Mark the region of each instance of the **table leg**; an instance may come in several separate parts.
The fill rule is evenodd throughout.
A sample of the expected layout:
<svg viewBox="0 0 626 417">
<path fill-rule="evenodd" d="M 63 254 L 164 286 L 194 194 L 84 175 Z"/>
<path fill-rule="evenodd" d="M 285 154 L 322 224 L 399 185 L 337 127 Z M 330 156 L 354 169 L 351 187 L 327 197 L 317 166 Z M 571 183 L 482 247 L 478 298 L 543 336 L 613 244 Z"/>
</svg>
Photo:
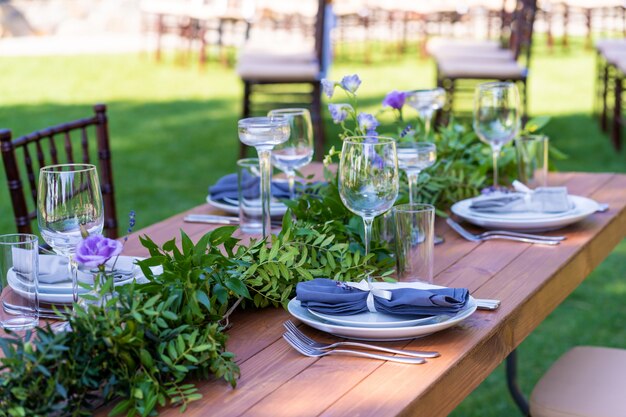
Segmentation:
<svg viewBox="0 0 626 417">
<path fill-rule="evenodd" d="M 506 357 L 506 371 L 507 385 L 510 393 L 515 403 L 524 416 L 530 416 L 529 411 L 529 406 L 528 402 L 519 388 L 517 381 L 517 353 L 515 349 Z"/>
</svg>

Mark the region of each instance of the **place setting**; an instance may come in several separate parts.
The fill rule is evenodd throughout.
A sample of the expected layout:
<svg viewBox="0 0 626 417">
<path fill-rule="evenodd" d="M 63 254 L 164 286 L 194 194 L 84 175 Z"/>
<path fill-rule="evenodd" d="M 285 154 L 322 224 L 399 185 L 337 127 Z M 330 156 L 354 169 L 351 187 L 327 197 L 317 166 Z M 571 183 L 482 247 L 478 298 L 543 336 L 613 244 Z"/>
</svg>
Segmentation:
<svg viewBox="0 0 626 417">
<path fill-rule="evenodd" d="M 561 236 L 532 235 L 527 233 L 551 231 L 562 228 L 582 220 L 595 212 L 603 210 L 603 206 L 589 198 L 569 194 L 565 186 L 548 186 L 548 168 L 549 140 L 547 136 L 525 134 L 518 136 L 520 128 L 519 94 L 514 83 L 503 82 L 480 84 L 475 92 L 473 127 L 478 137 L 492 147 L 493 167 L 493 186 L 483 191 L 483 195 L 455 202 L 449 210 L 459 218 L 474 225 L 493 230 L 490 234 L 473 235 L 452 219 L 447 219 L 447 223 L 467 240 L 479 241 L 499 238 L 539 244 L 556 245 L 565 238 Z M 498 179 L 498 158 L 503 146 L 514 140 L 518 179 L 513 181 L 510 188 L 500 187 Z"/>
</svg>

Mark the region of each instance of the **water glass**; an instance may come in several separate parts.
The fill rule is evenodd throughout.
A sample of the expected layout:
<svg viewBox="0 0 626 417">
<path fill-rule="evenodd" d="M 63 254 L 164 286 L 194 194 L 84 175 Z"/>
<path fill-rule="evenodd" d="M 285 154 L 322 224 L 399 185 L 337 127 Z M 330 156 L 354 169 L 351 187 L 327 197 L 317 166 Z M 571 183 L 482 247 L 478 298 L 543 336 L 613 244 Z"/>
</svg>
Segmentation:
<svg viewBox="0 0 626 417">
<path fill-rule="evenodd" d="M 548 164 L 549 138 L 544 135 L 526 135 L 520 137 L 515 140 L 515 145 L 517 157 L 518 171 L 518 180 L 527 185 L 533 188 L 538 187 L 547 187 Z"/>
<path fill-rule="evenodd" d="M 260 179 L 260 167 L 258 158 L 245 158 L 237 161 L 238 194 L 239 206 L 239 224 L 240 230 L 247 234 L 260 235 L 263 231 L 263 222 L 261 206 Z"/>
<path fill-rule="evenodd" d="M 403 282 L 411 282 L 418 281 L 432 283 L 433 279 L 434 249 L 434 228 L 435 210 L 434 206 L 427 204 L 406 204 L 393 207 L 396 235 L 396 252 L 397 280 Z"/>
<path fill-rule="evenodd" d="M 38 285 L 38 237 L 30 234 L 10 234 L 0 236 L 0 298 L 2 305 L 0 312 L 0 327 L 14 331 L 30 329 L 37 326 L 39 318 Z"/>
<path fill-rule="evenodd" d="M 475 91 L 474 100 L 474 108 L 473 127 L 480 140 L 491 146 L 493 162 L 493 187 L 498 189 L 498 174 L 497 161 L 502 147 L 514 139 L 520 129 L 520 109 L 519 92 L 514 82 L 490 82 L 478 85 Z"/>
<path fill-rule="evenodd" d="M 307 109 L 301 108 L 287 108 L 285 109 L 276 109 L 269 112 L 267 117 L 274 118 L 283 117 L 289 121 L 290 130 L 290 134 L 287 141 L 275 147 L 272 153 L 272 162 L 274 166 L 284 172 L 287 176 L 289 187 L 290 199 L 296 198 L 295 187 L 295 171 L 305 166 L 311 162 L 313 157 L 313 130 L 310 113 Z"/>
</svg>

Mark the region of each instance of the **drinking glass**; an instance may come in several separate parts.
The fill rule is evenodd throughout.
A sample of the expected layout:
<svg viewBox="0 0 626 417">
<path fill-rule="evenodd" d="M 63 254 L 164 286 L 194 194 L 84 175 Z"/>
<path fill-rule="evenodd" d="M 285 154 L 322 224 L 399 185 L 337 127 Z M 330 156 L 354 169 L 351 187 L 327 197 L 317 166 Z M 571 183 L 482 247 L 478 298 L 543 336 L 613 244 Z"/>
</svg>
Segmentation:
<svg viewBox="0 0 626 417">
<path fill-rule="evenodd" d="M 418 195 L 418 178 L 421 171 L 431 166 L 435 163 L 437 154 L 435 144 L 427 142 L 405 142 L 397 144 L 398 167 L 406 172 L 408 180 L 409 190 L 409 200 L 410 204 L 417 203 Z"/>
<path fill-rule="evenodd" d="M 96 166 L 89 164 L 64 164 L 43 167 L 40 171 L 38 190 L 38 223 L 41 235 L 45 242 L 49 244 L 55 252 L 68 258 L 68 269 L 72 282 L 72 294 L 74 303 L 78 302 L 77 264 L 74 259 L 77 244 L 83 239 L 83 235 L 94 235 L 102 233 L 104 222 L 103 208 L 101 191 Z"/>
<path fill-rule="evenodd" d="M 283 143 L 289 138 L 290 131 L 289 120 L 283 117 L 254 117 L 239 120 L 238 125 L 239 138 L 242 143 L 256 148 L 258 154 L 261 174 L 261 194 L 262 204 L 263 238 L 269 236 L 271 229 L 270 204 L 271 196 L 271 154 L 274 147 Z"/>
<path fill-rule="evenodd" d="M 0 236 L 0 298 L 1 302 L 0 313 L 0 328 L 16 331 L 26 330 L 37 326 L 39 318 L 38 287 L 38 237 L 31 234 L 10 234 Z"/>
<path fill-rule="evenodd" d="M 267 114 L 269 118 L 284 117 L 289 121 L 290 133 L 289 138 L 283 143 L 275 147 L 272 153 L 272 161 L 275 166 L 286 174 L 288 181 L 290 198 L 295 199 L 295 170 L 307 165 L 312 161 L 314 149 L 313 146 L 313 131 L 310 113 L 307 109 L 300 108 L 274 109 Z"/>
<path fill-rule="evenodd" d="M 435 210 L 434 206 L 427 204 L 404 204 L 393 207 L 392 213 L 395 221 L 397 277 L 399 281 L 422 281 L 433 284 L 434 245 L 434 230 Z"/>
<path fill-rule="evenodd" d="M 519 101 L 519 94 L 516 85 L 511 82 L 492 82 L 478 85 L 475 92 L 474 101 L 474 115 L 473 126 L 475 131 L 480 139 L 491 146 L 493 161 L 493 188 L 498 189 L 498 179 L 497 160 L 502 147 L 513 139 L 517 135 L 520 126 Z"/>
<path fill-rule="evenodd" d="M 364 223 L 365 254 L 369 254 L 372 224 L 374 217 L 384 213 L 393 206 L 398 194 L 398 170 L 396 148 L 396 141 L 390 138 L 371 137 L 350 137 L 344 138 L 338 173 L 338 182 L 339 192 L 342 202 L 348 209 L 362 218 Z"/>
<path fill-rule="evenodd" d="M 406 100 L 407 104 L 416 110 L 419 114 L 424 123 L 425 137 L 429 135 L 431 128 L 432 119 L 435 111 L 444 107 L 446 95 L 444 88 L 439 87 L 431 89 L 414 90 L 408 92 Z"/>
</svg>

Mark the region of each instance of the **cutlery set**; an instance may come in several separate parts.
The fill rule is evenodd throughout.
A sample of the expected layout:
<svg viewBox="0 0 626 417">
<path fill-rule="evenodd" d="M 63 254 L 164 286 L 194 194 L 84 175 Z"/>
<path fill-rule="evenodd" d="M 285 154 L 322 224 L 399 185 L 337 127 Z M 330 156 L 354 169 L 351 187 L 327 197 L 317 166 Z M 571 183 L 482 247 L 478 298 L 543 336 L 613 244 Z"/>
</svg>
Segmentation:
<svg viewBox="0 0 626 417">
<path fill-rule="evenodd" d="M 567 237 L 563 236 L 547 236 L 509 231 L 487 231 L 480 234 L 474 234 L 466 230 L 458 223 L 449 217 L 445 220 L 447 224 L 460 235 L 468 241 L 477 242 L 481 242 L 487 240 L 498 239 L 523 242 L 527 243 L 549 245 L 557 245 Z"/>
</svg>

